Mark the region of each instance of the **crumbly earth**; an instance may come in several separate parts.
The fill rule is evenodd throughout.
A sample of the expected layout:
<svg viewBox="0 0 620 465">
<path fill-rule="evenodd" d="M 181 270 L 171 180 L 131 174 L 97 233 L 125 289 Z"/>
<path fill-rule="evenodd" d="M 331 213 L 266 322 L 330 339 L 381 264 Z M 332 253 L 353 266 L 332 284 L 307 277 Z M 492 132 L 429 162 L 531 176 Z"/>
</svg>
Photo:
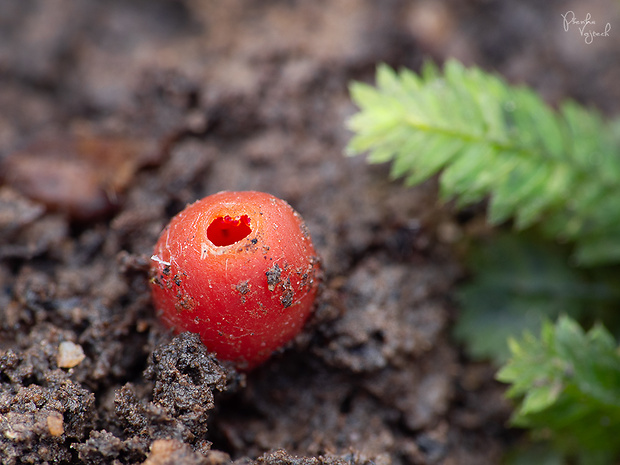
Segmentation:
<svg viewBox="0 0 620 465">
<path fill-rule="evenodd" d="M 344 122 L 355 110 L 346 92 L 351 79 L 370 81 L 378 61 L 418 69 L 425 58 L 441 61 L 451 56 L 499 72 L 514 82 L 527 82 L 553 104 L 569 96 L 614 115 L 620 110 L 620 42 L 605 36 L 587 45 L 574 26 L 564 31 L 561 14 L 569 10 L 618 28 L 620 17 L 611 0 L 589 2 L 561 1 L 316 1 L 169 0 L 145 1 L 0 0 L 0 459 L 1 463 L 190 464 L 494 464 L 520 436 L 505 426 L 511 411 L 489 365 L 469 362 L 449 336 L 452 322 L 459 316 L 451 292 L 464 274 L 457 252 L 468 219 L 439 204 L 433 181 L 411 189 L 389 180 L 386 166 L 367 166 L 363 157 L 345 158 L 342 152 L 350 136 Z M 193 335 L 170 336 L 155 319 L 148 290 L 148 266 L 152 247 L 165 223 L 190 201 L 223 190 L 264 190 L 287 200 L 303 215 L 321 258 L 326 279 L 313 317 L 303 334 L 266 364 L 246 376 L 213 358 Z"/>
</svg>

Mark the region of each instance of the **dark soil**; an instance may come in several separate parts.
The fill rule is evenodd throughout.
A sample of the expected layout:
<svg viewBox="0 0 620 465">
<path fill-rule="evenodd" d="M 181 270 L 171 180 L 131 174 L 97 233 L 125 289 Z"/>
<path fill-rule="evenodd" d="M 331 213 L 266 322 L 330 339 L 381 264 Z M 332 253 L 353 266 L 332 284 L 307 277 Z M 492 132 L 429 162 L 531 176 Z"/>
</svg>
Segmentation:
<svg viewBox="0 0 620 465">
<path fill-rule="evenodd" d="M 620 43 L 614 35 L 620 21 L 617 3 L 606 1 L 447 1 L 201 1 L 0 0 L 0 461 L 4 464 L 32 463 L 265 464 L 493 464 L 520 436 L 505 426 L 511 411 L 491 366 L 469 362 L 449 335 L 458 310 L 451 297 L 457 281 L 465 276 L 456 250 L 465 227 L 451 209 L 438 203 L 433 181 L 410 190 L 388 180 L 386 166 L 367 166 L 363 157 L 345 158 L 342 151 L 350 136 L 343 122 L 355 111 L 346 89 L 351 79 L 371 81 L 377 62 L 418 69 L 426 57 L 440 62 L 451 56 L 535 87 L 551 104 L 569 96 L 611 115 L 620 111 Z M 165 223 L 189 202 L 221 190 L 263 190 L 285 199 L 303 215 L 322 260 L 325 277 L 316 312 L 305 330 L 291 345 L 246 376 L 215 360 L 192 334 L 173 338 L 157 322 L 150 302 L 147 271 L 152 248 Z M 573 9 L 580 18 L 589 12 L 599 25 L 610 21 L 613 37 L 600 37 L 588 46 L 575 28 L 564 31 L 561 14 Z"/>
</svg>

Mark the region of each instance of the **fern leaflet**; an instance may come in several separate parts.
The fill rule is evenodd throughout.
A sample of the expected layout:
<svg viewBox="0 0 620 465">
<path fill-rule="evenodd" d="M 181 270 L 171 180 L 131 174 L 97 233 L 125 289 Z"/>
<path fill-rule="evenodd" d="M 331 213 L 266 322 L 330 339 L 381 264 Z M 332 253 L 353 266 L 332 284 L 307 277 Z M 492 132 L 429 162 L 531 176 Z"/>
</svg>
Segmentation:
<svg viewBox="0 0 620 465">
<path fill-rule="evenodd" d="M 543 325 L 539 339 L 529 332 L 519 341 L 512 339 L 510 343 L 512 358 L 499 372 L 497 377 L 500 381 L 512 384 L 508 391 L 508 396 L 521 400 L 512 419 L 514 425 L 531 427 L 535 435 L 548 437 L 551 430 L 555 442 L 566 452 L 581 455 L 581 463 L 611 463 L 620 456 L 620 443 L 617 439 L 620 434 L 620 355 L 615 339 L 602 326 L 596 326 L 587 333 L 582 330 L 579 325 L 568 317 L 561 317 L 555 325 L 548 322 Z"/>
<path fill-rule="evenodd" d="M 515 226 L 521 229 L 540 223 L 543 230 L 552 237 L 576 243 L 576 258 L 582 263 L 593 264 L 620 260 L 620 170 L 619 141 L 596 113 L 571 102 L 563 104 L 556 113 L 528 88 L 510 86 L 500 78 L 474 68 L 467 69 L 455 61 L 448 61 L 442 74 L 434 65 L 427 64 L 419 75 L 407 70 L 396 72 L 384 64 L 377 69 L 377 88 L 361 83 L 353 83 L 350 90 L 353 99 L 360 109 L 348 122 L 355 134 L 346 150 L 352 156 L 369 150 L 369 161 L 376 163 L 392 161 L 391 175 L 395 177 L 406 177 L 406 184 L 413 185 L 441 172 L 440 185 L 443 198 L 456 198 L 460 205 L 471 204 L 490 196 L 488 219 L 495 224 L 514 218 Z"/>
</svg>

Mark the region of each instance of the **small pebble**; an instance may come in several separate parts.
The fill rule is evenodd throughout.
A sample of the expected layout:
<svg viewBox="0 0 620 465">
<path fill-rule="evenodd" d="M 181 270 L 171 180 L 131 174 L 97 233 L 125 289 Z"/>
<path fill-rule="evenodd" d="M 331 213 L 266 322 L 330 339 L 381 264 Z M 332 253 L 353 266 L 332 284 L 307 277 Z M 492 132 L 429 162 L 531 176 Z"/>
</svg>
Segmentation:
<svg viewBox="0 0 620 465">
<path fill-rule="evenodd" d="M 47 418 L 47 424 L 49 431 L 51 435 L 56 437 L 60 436 L 64 433 L 63 416 L 58 412 L 52 412 Z"/>
<path fill-rule="evenodd" d="M 59 346 L 57 359 L 57 363 L 60 368 L 72 368 L 78 365 L 84 360 L 85 356 L 84 352 L 81 346 L 72 342 L 68 341 L 62 341 Z"/>
</svg>

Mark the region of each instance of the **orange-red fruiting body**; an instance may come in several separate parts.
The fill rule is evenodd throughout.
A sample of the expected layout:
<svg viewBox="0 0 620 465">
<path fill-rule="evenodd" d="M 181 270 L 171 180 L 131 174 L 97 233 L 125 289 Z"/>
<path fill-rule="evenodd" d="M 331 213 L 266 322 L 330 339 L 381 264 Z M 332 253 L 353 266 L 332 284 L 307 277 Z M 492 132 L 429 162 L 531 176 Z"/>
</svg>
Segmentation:
<svg viewBox="0 0 620 465">
<path fill-rule="evenodd" d="M 220 358 L 234 361 L 240 369 L 250 369 L 265 361 L 271 354 L 298 334 L 311 313 L 319 282 L 319 262 L 307 229 L 301 217 L 288 203 L 269 194 L 254 191 L 234 192 L 224 191 L 207 197 L 190 205 L 172 219 L 161 235 L 155 247 L 151 262 L 151 286 L 154 304 L 163 322 L 177 332 L 188 331 L 199 333 L 204 344 Z"/>
</svg>

